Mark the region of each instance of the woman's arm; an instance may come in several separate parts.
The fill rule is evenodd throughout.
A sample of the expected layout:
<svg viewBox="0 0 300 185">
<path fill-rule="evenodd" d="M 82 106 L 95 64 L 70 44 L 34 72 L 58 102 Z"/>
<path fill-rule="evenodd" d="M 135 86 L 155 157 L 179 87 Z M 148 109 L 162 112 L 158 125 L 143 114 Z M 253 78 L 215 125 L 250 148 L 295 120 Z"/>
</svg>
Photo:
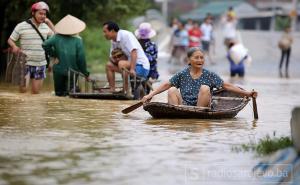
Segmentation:
<svg viewBox="0 0 300 185">
<path fill-rule="evenodd" d="M 224 82 L 223 87 L 224 89 L 232 92 L 237 93 L 243 96 L 250 97 L 257 97 L 257 94 L 259 94 L 255 91 L 246 91 L 242 89 L 241 89 L 238 87 L 233 85 L 233 84 L 226 82 Z"/>
<path fill-rule="evenodd" d="M 166 82 L 162 84 L 156 89 L 147 95 L 143 97 L 141 101 L 144 102 L 148 101 L 149 100 L 154 96 L 158 94 L 167 90 L 172 87 L 171 83 L 170 82 Z"/>
</svg>

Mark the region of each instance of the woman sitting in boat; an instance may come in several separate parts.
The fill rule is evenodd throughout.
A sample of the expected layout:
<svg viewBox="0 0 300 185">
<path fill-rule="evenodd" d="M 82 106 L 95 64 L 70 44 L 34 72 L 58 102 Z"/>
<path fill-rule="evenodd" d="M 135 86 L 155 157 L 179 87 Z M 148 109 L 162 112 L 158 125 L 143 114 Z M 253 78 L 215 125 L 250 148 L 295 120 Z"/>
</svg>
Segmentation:
<svg viewBox="0 0 300 185">
<path fill-rule="evenodd" d="M 189 66 L 183 70 L 175 74 L 169 81 L 162 84 L 155 90 L 149 94 L 143 97 L 142 102 L 148 101 L 155 95 L 168 90 L 168 103 L 175 105 L 186 105 L 191 106 L 210 107 L 211 103 L 212 90 L 215 88 L 219 89 L 222 88 L 229 91 L 248 97 L 257 97 L 257 91 L 246 91 L 230 83 L 223 81 L 218 75 L 203 68 L 204 62 L 205 62 L 204 55 L 200 48 L 194 47 L 189 49 L 187 53 L 188 61 Z"/>
</svg>

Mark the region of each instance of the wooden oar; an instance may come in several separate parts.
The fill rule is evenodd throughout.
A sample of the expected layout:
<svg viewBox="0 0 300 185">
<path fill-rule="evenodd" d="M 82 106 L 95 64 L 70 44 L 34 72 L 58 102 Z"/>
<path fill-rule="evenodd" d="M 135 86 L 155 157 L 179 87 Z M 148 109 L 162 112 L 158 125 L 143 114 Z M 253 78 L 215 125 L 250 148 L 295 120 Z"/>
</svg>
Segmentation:
<svg viewBox="0 0 300 185">
<path fill-rule="evenodd" d="M 252 97 L 253 107 L 254 119 L 258 119 L 258 114 L 256 101 L 256 97 Z M 254 90 L 255 89 L 251 90 L 254 91 Z"/>
<path fill-rule="evenodd" d="M 257 109 L 256 98 L 254 97 L 252 97 L 253 107 L 254 119 L 258 119 L 258 113 Z"/>
<path fill-rule="evenodd" d="M 143 102 L 139 101 L 139 102 L 132 105 L 122 110 L 123 115 L 124 114 L 127 114 L 138 108 L 143 105 Z"/>
<path fill-rule="evenodd" d="M 140 107 L 144 104 L 142 103 L 144 102 L 140 101 L 139 102 L 132 105 L 122 110 L 122 113 L 127 114 Z M 151 99 L 147 100 L 147 102 L 150 102 L 152 98 L 149 98 Z"/>
</svg>

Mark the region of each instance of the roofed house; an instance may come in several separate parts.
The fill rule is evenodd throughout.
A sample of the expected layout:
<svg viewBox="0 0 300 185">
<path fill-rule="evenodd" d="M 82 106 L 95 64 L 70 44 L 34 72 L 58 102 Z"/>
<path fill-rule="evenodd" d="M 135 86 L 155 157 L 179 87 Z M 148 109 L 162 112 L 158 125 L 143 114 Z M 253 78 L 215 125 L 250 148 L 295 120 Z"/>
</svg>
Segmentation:
<svg viewBox="0 0 300 185">
<path fill-rule="evenodd" d="M 250 4 L 244 1 L 236 0 L 234 1 L 216 1 L 210 2 L 200 7 L 182 15 L 179 17 L 183 20 L 191 19 L 200 21 L 204 19 L 208 13 L 209 13 L 216 18 L 218 18 L 222 15 L 227 11 L 229 7 L 233 7 L 233 8 L 237 15 L 241 14 L 242 13 L 254 13 L 258 12 L 258 10 Z"/>
<path fill-rule="evenodd" d="M 296 17 L 295 28 L 295 30 L 300 30 L 300 16 L 299 18 L 300 10 L 300 4 L 296 2 L 294 1 L 296 0 L 248 0 L 249 3 L 256 7 L 259 11 L 259 13 L 255 15 L 243 15 L 242 18 L 245 19 L 255 19 L 257 23 L 258 18 L 266 20 L 270 20 L 270 25 L 269 29 L 278 29 L 282 29 L 283 24 L 282 26 L 281 24 L 281 28 L 280 27 L 280 19 L 284 18 L 285 19 L 291 19 L 288 17 L 292 16 Z"/>
<path fill-rule="evenodd" d="M 238 26 L 240 29 L 257 30 L 267 30 L 276 29 L 278 23 L 277 19 L 285 18 L 289 16 L 289 14 L 293 7 L 291 5 L 292 0 L 255 0 L 241 1 L 236 0 L 232 1 L 216 1 L 210 2 L 200 7 L 182 15 L 179 17 L 183 20 L 192 19 L 198 21 L 202 21 L 206 16 L 208 12 L 217 19 L 216 20 L 226 12 L 230 6 L 234 9 L 239 20 Z M 297 22 L 297 26 L 299 27 L 299 23 L 300 21 L 298 16 Z M 298 15 L 300 10 L 298 5 Z"/>
</svg>

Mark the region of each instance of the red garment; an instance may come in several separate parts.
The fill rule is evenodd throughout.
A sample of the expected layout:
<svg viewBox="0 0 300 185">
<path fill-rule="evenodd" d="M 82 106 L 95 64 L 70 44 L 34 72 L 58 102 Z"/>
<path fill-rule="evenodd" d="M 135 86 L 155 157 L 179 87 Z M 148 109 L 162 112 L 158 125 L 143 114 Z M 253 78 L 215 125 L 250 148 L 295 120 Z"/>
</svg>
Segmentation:
<svg viewBox="0 0 300 185">
<path fill-rule="evenodd" d="M 201 43 L 201 39 L 202 33 L 200 29 L 201 28 L 193 28 L 188 31 L 189 37 L 189 47 L 200 47 Z"/>
</svg>

